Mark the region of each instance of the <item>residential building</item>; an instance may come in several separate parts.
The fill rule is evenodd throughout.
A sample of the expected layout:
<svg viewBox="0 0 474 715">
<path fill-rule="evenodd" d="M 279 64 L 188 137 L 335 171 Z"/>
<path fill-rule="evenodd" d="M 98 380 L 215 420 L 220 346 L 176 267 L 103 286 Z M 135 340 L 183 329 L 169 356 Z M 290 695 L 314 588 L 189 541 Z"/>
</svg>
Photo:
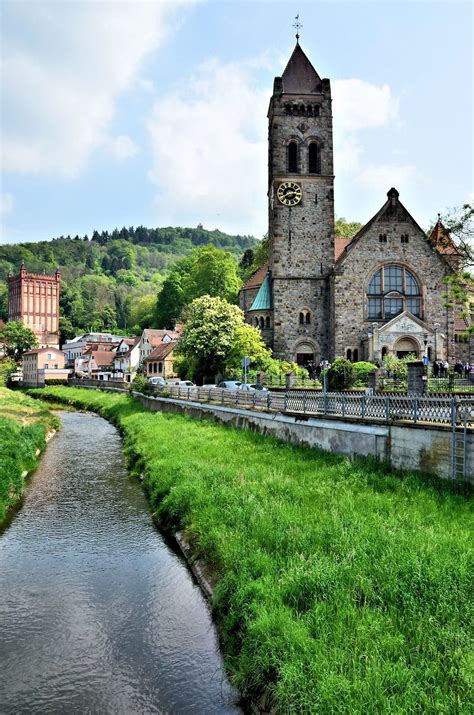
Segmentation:
<svg viewBox="0 0 474 715">
<path fill-rule="evenodd" d="M 65 366 L 65 356 L 63 352 L 57 348 L 53 347 L 44 347 L 28 351 L 23 354 L 23 385 L 32 387 L 41 386 L 49 381 L 58 379 L 67 380 L 70 372 Z"/>
<path fill-rule="evenodd" d="M 144 329 L 140 339 L 140 366 L 143 365 L 144 359 L 149 356 L 154 349 L 162 344 L 166 344 L 174 340 L 179 340 L 180 334 L 177 330 L 171 331 L 163 329 Z"/>
<path fill-rule="evenodd" d="M 167 380 L 178 376 L 174 369 L 174 351 L 178 343 L 177 339 L 163 343 L 152 350 L 148 356 L 144 358 L 143 366 L 147 377 L 162 377 Z"/>
</svg>

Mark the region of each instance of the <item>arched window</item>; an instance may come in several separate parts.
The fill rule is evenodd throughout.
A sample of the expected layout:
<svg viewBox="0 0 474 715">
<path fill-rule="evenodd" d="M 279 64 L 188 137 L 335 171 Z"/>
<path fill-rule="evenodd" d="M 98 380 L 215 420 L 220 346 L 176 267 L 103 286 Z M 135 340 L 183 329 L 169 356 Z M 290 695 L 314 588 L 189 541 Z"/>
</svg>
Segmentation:
<svg viewBox="0 0 474 715">
<path fill-rule="evenodd" d="M 350 361 L 352 361 L 352 351 L 349 347 L 346 352 L 346 359 Z"/>
<path fill-rule="evenodd" d="M 264 329 L 265 325 L 264 318 L 262 317 L 261 316 L 259 320 L 260 324 L 260 328 L 263 329 Z"/>
<path fill-rule="evenodd" d="M 415 276 L 405 267 L 394 265 L 387 265 L 374 273 L 369 283 L 367 291 L 367 319 L 387 321 L 406 310 L 418 317 L 422 317 L 421 289 Z"/>
<path fill-rule="evenodd" d="M 163 366 L 162 362 L 159 362 L 158 365 L 158 372 L 161 373 L 162 373 L 163 370 Z"/>
<path fill-rule="evenodd" d="M 358 362 L 358 349 L 354 349 L 353 354 L 353 362 Z"/>
<path fill-rule="evenodd" d="M 308 169 L 310 174 L 321 174 L 321 170 L 320 151 L 318 144 L 315 142 L 311 142 L 308 149 Z"/>
<path fill-rule="evenodd" d="M 298 173 L 298 146 L 296 141 L 291 141 L 288 145 L 288 173 Z"/>
<path fill-rule="evenodd" d="M 258 327 L 259 326 L 259 322 L 258 317 L 255 317 L 254 319 L 254 323 L 255 327 Z"/>
<path fill-rule="evenodd" d="M 267 316 L 266 319 L 266 328 L 269 329 L 271 327 L 270 316 Z"/>
<path fill-rule="evenodd" d="M 310 311 L 305 309 L 305 310 L 300 311 L 299 316 L 299 324 L 302 325 L 309 325 L 311 322 L 311 316 Z"/>
</svg>

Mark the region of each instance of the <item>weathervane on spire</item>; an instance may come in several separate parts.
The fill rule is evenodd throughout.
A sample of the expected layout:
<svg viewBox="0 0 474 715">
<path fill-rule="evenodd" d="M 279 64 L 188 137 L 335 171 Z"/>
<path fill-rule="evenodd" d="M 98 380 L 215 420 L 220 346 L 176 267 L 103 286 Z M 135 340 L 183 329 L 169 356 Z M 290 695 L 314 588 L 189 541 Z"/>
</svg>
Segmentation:
<svg viewBox="0 0 474 715">
<path fill-rule="evenodd" d="M 295 18 L 295 22 L 293 25 L 297 32 L 296 33 L 296 38 L 298 42 L 300 36 L 299 31 L 303 26 L 299 21 L 299 13 Z"/>
</svg>

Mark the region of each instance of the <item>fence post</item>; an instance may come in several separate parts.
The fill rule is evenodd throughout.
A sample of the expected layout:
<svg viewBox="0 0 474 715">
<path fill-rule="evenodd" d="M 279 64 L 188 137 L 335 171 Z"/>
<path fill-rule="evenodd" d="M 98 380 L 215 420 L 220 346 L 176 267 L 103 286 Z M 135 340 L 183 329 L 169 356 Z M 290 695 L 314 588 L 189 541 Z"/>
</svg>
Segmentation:
<svg viewBox="0 0 474 715">
<path fill-rule="evenodd" d="M 288 398 L 287 391 L 285 391 L 284 402 L 284 412 L 286 412 L 288 407 Z"/>
<path fill-rule="evenodd" d="M 255 390 L 253 393 L 253 407 L 255 410 L 256 402 L 256 397 L 257 393 Z"/>
<path fill-rule="evenodd" d="M 303 399 L 303 413 L 306 413 L 307 403 L 307 396 L 306 392 L 304 392 Z"/>
<path fill-rule="evenodd" d="M 366 400 L 367 398 L 365 394 L 362 397 L 362 412 L 361 417 L 364 418 L 365 418 L 366 412 Z"/>
<path fill-rule="evenodd" d="M 391 411 L 390 406 L 390 397 L 388 396 L 386 396 L 385 401 L 385 416 L 387 421 L 390 421 L 390 415 Z"/>
<path fill-rule="evenodd" d="M 413 420 L 415 424 L 417 422 L 418 414 L 418 400 L 419 399 L 415 398 L 413 400 Z"/>
<path fill-rule="evenodd" d="M 267 409 L 269 412 L 271 405 L 271 395 L 270 391 L 268 391 L 267 396 Z"/>
<path fill-rule="evenodd" d="M 328 410 L 328 398 L 326 390 L 324 393 L 324 413 L 327 414 Z"/>
</svg>

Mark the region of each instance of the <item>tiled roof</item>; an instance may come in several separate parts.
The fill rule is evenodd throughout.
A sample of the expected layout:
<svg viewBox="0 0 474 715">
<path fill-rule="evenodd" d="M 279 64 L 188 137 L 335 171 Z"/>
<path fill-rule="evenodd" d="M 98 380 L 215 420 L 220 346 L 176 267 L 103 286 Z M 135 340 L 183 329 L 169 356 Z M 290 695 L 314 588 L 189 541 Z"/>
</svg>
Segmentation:
<svg viewBox="0 0 474 715">
<path fill-rule="evenodd" d="M 337 261 L 341 255 L 347 245 L 352 241 L 352 237 L 341 237 L 335 236 L 335 260 Z"/>
<path fill-rule="evenodd" d="M 144 362 L 155 360 L 161 360 L 170 354 L 177 345 L 177 341 L 174 340 L 168 343 L 163 343 L 154 349 L 148 356 L 144 358 Z"/>
<path fill-rule="evenodd" d="M 429 240 L 439 253 L 446 255 L 459 255 L 460 252 L 454 243 L 450 235 L 450 232 L 445 228 L 440 219 L 439 218 L 430 235 Z"/>
<path fill-rule="evenodd" d="M 242 290 L 257 288 L 261 285 L 264 279 L 268 272 L 269 267 L 269 263 L 267 262 L 260 267 L 247 281 L 242 288 Z"/>
<path fill-rule="evenodd" d="M 321 93 L 321 79 L 304 52 L 298 42 L 284 71 L 282 77 L 283 93 L 304 94 Z"/>
<path fill-rule="evenodd" d="M 144 333 L 152 346 L 157 346 L 161 344 L 165 336 L 168 336 L 174 340 L 178 339 L 180 336 L 179 332 L 169 330 L 159 329 L 145 329 Z"/>
<path fill-rule="evenodd" d="M 95 350 L 90 353 L 98 366 L 102 367 L 104 366 L 111 365 L 113 361 L 116 356 L 116 352 L 101 350 Z"/>
<path fill-rule="evenodd" d="M 250 309 L 250 311 L 263 310 L 271 310 L 273 306 L 272 303 L 271 284 L 270 277 L 269 273 L 267 273 L 254 300 Z"/>
</svg>

